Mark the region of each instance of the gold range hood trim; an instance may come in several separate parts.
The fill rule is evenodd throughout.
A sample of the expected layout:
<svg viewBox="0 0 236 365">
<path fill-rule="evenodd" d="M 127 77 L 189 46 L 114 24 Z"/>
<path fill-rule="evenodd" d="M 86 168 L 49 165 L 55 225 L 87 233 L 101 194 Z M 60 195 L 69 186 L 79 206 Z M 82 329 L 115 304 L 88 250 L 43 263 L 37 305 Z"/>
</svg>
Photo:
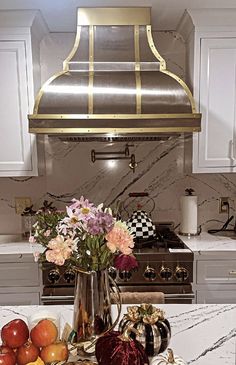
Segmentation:
<svg viewBox="0 0 236 365">
<path fill-rule="evenodd" d="M 186 119 L 196 119 L 196 127 L 192 126 L 190 127 L 186 125 L 175 127 L 174 125 L 167 127 L 160 126 L 143 128 L 132 128 L 127 127 L 123 128 L 115 127 L 114 128 L 108 127 L 102 127 L 102 133 L 118 135 L 123 135 L 124 133 L 131 134 L 138 133 L 136 134 L 163 133 L 178 132 L 185 133 L 194 131 L 195 132 L 201 131 L 198 125 L 199 113 L 194 114 L 141 114 L 138 119 L 136 114 L 122 114 L 118 115 L 98 114 L 89 115 L 69 114 L 61 115 L 57 114 L 53 115 L 49 114 L 35 115 L 31 115 L 31 120 L 45 120 L 45 127 L 43 128 L 32 127 L 32 133 L 51 134 L 76 134 L 79 128 L 80 134 L 94 134 L 99 135 L 101 132 L 101 128 L 91 127 L 93 128 L 84 128 L 80 126 L 80 121 L 83 120 L 132 120 L 142 119 L 151 120 L 168 120 L 172 121 L 176 119 L 180 119 L 184 121 Z M 55 121 L 54 125 L 57 125 L 56 121 L 69 120 L 79 126 L 72 127 L 68 124 L 66 128 L 55 127 L 50 123 L 50 127 L 46 127 L 47 121 L 53 118 Z"/>
<path fill-rule="evenodd" d="M 33 114 L 28 116 L 29 120 L 29 131 L 32 133 L 41 134 L 58 135 L 65 134 L 89 136 L 93 134 L 97 136 L 112 135 L 117 136 L 134 135 L 147 135 L 198 132 L 201 130 L 201 114 L 196 112 L 195 104 L 192 93 L 184 81 L 179 77 L 166 69 L 166 62 L 159 53 L 155 46 L 152 36 L 150 21 L 150 8 L 78 8 L 77 25 L 77 33 L 73 49 L 63 63 L 63 71 L 57 73 L 50 78 L 41 88 L 36 98 Z M 96 63 L 94 59 L 94 34 L 96 26 L 133 26 L 134 30 L 134 62 L 130 63 L 134 70 L 135 75 L 136 97 L 136 113 L 94 113 L 94 95 L 93 95 L 95 68 Z M 191 113 L 142 113 L 142 81 L 141 74 L 142 63 L 140 59 L 140 33 L 141 27 L 145 27 L 146 35 L 148 44 L 153 55 L 159 63 L 159 72 L 166 75 L 176 81 L 184 91 L 188 99 L 191 109 Z M 88 53 L 88 78 L 87 113 L 59 114 L 61 113 L 40 113 L 40 105 L 48 86 L 63 75 L 75 74 L 74 70 L 70 71 L 70 66 L 74 63 L 73 59 L 78 51 L 81 39 L 82 27 L 88 27 L 89 38 Z M 147 126 L 143 123 L 142 127 L 135 125 L 135 123 L 119 126 L 120 120 L 125 120 L 142 121 L 149 120 L 151 125 Z M 96 126 L 88 124 L 85 128 L 83 121 L 90 121 L 96 120 Z M 58 125 L 58 121 L 65 121 L 64 126 Z M 115 125 L 111 127 L 111 122 L 116 120 Z M 105 125 L 100 121 L 108 121 Z"/>
<path fill-rule="evenodd" d="M 150 13 L 150 8 L 144 7 L 132 8 L 134 7 L 106 8 L 101 7 L 99 8 L 78 8 L 77 26 L 96 25 L 100 25 L 98 26 L 105 25 L 115 26 L 124 25 L 145 25 L 150 24 L 151 20 Z"/>
</svg>

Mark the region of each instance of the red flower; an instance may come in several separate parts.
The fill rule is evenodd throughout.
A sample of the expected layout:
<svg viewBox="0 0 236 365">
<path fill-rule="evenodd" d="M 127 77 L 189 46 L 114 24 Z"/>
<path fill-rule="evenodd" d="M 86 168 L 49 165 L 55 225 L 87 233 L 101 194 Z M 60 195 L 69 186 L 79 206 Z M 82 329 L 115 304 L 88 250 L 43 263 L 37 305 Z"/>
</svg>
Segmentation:
<svg viewBox="0 0 236 365">
<path fill-rule="evenodd" d="M 138 263 L 133 255 L 128 255 L 120 254 L 114 258 L 114 264 L 117 269 L 123 271 L 129 271 L 138 267 Z"/>
</svg>

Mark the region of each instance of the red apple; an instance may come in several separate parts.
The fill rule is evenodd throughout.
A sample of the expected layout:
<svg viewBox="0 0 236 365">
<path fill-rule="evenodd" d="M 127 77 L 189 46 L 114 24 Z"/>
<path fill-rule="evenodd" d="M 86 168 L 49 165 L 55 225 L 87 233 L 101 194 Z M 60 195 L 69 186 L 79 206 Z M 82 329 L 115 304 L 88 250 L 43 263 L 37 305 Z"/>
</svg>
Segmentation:
<svg viewBox="0 0 236 365">
<path fill-rule="evenodd" d="M 64 342 L 60 341 L 49 345 L 45 347 L 41 350 L 40 357 L 44 362 L 45 363 L 49 363 L 59 361 L 66 361 L 68 358 L 69 354 L 67 344 Z"/>
<path fill-rule="evenodd" d="M 0 345 L 0 365 L 15 365 L 16 363 L 16 357 L 14 352 L 10 347 L 2 345 L 1 347 Z"/>
<path fill-rule="evenodd" d="M 33 362 L 38 358 L 40 350 L 39 352 L 39 350 L 32 342 L 28 341 L 26 343 L 17 349 L 16 357 L 18 365 L 24 365 L 28 363 Z"/>
<path fill-rule="evenodd" d="M 21 319 L 16 319 L 9 322 L 4 326 L 3 327 L 1 332 L 1 336 L 3 344 L 9 347 L 13 348 L 17 348 L 21 346 L 28 340 L 29 336 L 29 330 L 27 324 Z"/>
<path fill-rule="evenodd" d="M 39 321 L 36 326 L 31 329 L 30 336 L 31 340 L 36 347 L 44 347 L 49 345 L 56 341 L 58 335 L 58 331 L 56 326 L 51 320 L 47 319 L 42 319 L 44 320 Z"/>
</svg>

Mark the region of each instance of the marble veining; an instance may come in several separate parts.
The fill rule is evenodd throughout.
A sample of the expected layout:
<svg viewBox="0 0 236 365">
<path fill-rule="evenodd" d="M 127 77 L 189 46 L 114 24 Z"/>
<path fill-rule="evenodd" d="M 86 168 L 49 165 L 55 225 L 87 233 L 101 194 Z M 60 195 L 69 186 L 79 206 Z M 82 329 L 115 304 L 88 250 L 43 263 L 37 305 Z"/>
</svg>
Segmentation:
<svg viewBox="0 0 236 365">
<path fill-rule="evenodd" d="M 166 316 L 170 322 L 172 330 L 172 335 L 170 347 L 189 364 L 200 365 L 235 365 L 236 361 L 236 330 L 235 326 L 236 310 L 236 305 L 231 304 L 221 305 L 217 304 L 205 305 L 193 305 L 181 304 L 177 305 L 169 304 L 160 304 L 157 306 L 165 310 Z M 73 306 L 32 306 L 6 307 L 2 306 L 0 309 L 0 327 L 14 318 L 21 318 L 27 321 L 30 316 L 41 309 L 45 309 L 60 315 L 60 326 L 62 331 L 66 322 L 72 324 L 73 312 Z M 112 311 L 114 318 L 116 314 L 116 307 L 113 306 Z M 126 313 L 126 306 L 122 305 L 122 313 Z"/>
</svg>

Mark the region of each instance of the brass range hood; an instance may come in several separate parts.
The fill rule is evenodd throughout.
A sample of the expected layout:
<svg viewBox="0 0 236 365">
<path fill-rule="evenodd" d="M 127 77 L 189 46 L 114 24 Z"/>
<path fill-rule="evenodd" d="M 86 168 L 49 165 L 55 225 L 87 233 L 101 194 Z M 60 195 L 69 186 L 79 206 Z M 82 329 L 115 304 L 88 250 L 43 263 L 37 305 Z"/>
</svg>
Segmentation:
<svg viewBox="0 0 236 365">
<path fill-rule="evenodd" d="M 85 141 L 96 140 L 101 141 L 108 140 L 153 140 L 162 139 L 169 135 L 200 131 L 201 119 L 201 114 L 196 113 L 195 105 L 192 94 L 186 84 L 177 76 L 166 69 L 166 63 L 157 50 L 153 41 L 150 22 L 150 8 L 79 8 L 77 19 L 77 33 L 73 49 L 63 64 L 63 71 L 53 76 L 43 85 L 36 98 L 33 115 L 29 115 L 29 132 L 39 134 L 56 135 L 67 139 Z"/>
</svg>

